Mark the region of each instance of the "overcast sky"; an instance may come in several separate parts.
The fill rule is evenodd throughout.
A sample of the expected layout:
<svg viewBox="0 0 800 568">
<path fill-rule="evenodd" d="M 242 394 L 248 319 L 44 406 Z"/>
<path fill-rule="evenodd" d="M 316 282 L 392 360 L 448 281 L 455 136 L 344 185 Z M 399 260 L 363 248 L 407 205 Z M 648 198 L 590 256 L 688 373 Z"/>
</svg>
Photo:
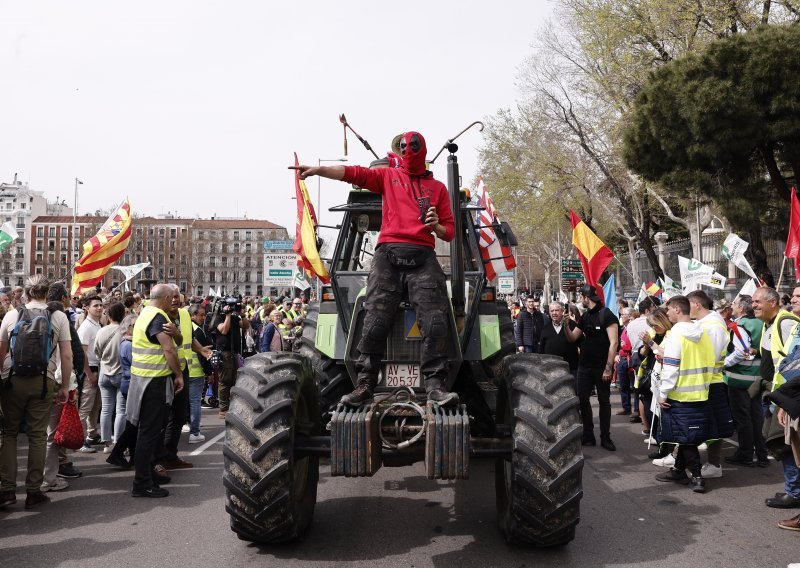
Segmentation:
<svg viewBox="0 0 800 568">
<path fill-rule="evenodd" d="M 176 212 L 182 216 L 243 216 L 268 219 L 294 232 L 295 214 L 293 177 L 287 168 L 295 150 L 304 163 L 344 157 L 339 113 L 384 156 L 394 134 L 417 129 L 426 137 L 430 157 L 450 137 L 472 121 L 487 117 L 517 100 L 516 72 L 551 7 L 547 0 L 513 1 L 389 2 L 141 1 L 133 3 L 0 0 L 0 181 L 11 182 L 15 172 L 33 188 L 73 202 L 74 177 L 80 178 L 79 213 L 112 207 L 129 195 L 133 210 L 142 214 Z M 482 136 L 474 130 L 460 139 L 459 161 L 464 182 L 473 180 Z M 325 179 L 322 183 L 322 222 L 332 222 L 326 208 L 344 201 L 347 187 Z M 349 135 L 349 163 L 367 165 L 372 156 Z M 436 177 L 446 182 L 444 154 L 433 167 Z M 312 178 L 308 188 L 316 203 L 317 181 Z"/>
</svg>

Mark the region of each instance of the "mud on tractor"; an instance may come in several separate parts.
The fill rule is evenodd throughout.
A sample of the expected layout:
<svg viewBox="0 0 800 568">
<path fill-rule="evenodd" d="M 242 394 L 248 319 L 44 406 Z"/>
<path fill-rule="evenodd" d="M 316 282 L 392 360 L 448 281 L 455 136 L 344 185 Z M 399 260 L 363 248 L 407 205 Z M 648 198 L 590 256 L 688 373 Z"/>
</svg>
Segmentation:
<svg viewBox="0 0 800 568">
<path fill-rule="evenodd" d="M 574 380 L 565 362 L 554 356 L 516 353 L 511 314 L 487 282 L 476 235 L 475 217 L 480 208 L 470 204 L 466 192 L 460 190 L 456 145 L 448 141 L 447 174 L 456 232 L 447 254 L 437 254 L 448 276 L 450 303 L 448 357 L 451 363 L 446 387 L 460 395 L 459 406 L 441 406 L 427 402 L 419 373 L 420 340 L 413 307 L 405 300 L 401 302 L 387 341 L 384 365 L 374 401 L 354 409 L 337 403 L 340 397 L 354 389 L 358 341 L 362 330 L 370 250 L 381 227 L 381 195 L 353 188 L 346 204 L 330 209 L 344 214 L 330 265 L 331 285 L 323 287 L 319 298 L 309 306 L 298 351 L 262 354 L 247 358 L 232 389 L 223 450 L 225 503 L 233 530 L 241 539 L 261 543 L 276 543 L 302 538 L 311 524 L 317 496 L 320 459 L 330 462 L 331 476 L 357 477 L 374 475 L 381 467 L 400 467 L 423 461 L 428 479 L 467 480 L 472 459 L 494 459 L 498 525 L 507 542 L 546 547 L 566 544 L 574 538 L 582 492 L 581 428 Z M 495 226 L 498 236 L 508 244 L 516 244 L 510 228 L 505 223 Z M 372 167 L 386 166 L 380 159 Z"/>
</svg>

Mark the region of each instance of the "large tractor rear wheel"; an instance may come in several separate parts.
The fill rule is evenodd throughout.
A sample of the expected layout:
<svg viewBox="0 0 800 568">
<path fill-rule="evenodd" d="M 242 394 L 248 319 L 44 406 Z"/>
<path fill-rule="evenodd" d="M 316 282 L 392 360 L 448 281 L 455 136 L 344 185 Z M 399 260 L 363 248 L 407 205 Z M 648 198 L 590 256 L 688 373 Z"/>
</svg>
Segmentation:
<svg viewBox="0 0 800 568">
<path fill-rule="evenodd" d="M 316 500 L 319 466 L 317 457 L 295 458 L 293 450 L 296 435 L 312 436 L 321 433 L 316 387 L 309 362 L 299 355 L 288 353 L 264 353 L 250 357 L 239 371 L 235 387 L 231 389 L 230 407 L 226 416 L 226 434 L 223 448 L 224 464 L 223 483 L 226 489 L 225 507 L 230 516 L 232 529 L 241 539 L 261 543 L 277 543 L 301 538 L 311 524 Z"/>
<path fill-rule="evenodd" d="M 509 427 L 513 438 L 513 452 L 510 460 L 498 460 L 495 472 L 499 527 L 508 542 L 545 547 L 563 545 L 573 540 L 579 517 L 579 504 L 582 497 L 582 479 L 583 457 L 581 447 L 582 428 L 578 415 L 578 401 L 575 391 L 575 380 L 561 358 L 534 354 L 517 354 L 505 358 L 501 372 L 502 383 L 498 411 L 498 421 Z"/>
<path fill-rule="evenodd" d="M 353 384 L 343 363 L 338 363 L 316 349 L 316 337 L 319 314 L 319 302 L 309 304 L 301 335 L 299 353 L 310 361 L 313 369 L 314 377 L 319 395 L 319 401 L 323 422 L 327 422 L 332 411 L 343 395 L 350 393 L 353 389 Z"/>
</svg>

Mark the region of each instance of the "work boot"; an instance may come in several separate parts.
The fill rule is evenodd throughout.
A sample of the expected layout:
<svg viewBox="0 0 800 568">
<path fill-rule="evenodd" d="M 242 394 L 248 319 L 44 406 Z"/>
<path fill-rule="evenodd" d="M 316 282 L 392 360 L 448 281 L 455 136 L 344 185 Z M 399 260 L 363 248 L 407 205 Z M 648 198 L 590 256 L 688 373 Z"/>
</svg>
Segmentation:
<svg viewBox="0 0 800 568">
<path fill-rule="evenodd" d="M 457 393 L 448 392 L 444 387 L 440 379 L 433 378 L 425 380 L 425 387 L 428 401 L 436 403 L 442 406 L 450 404 L 458 404 L 459 400 Z"/>
<path fill-rule="evenodd" d="M 355 389 L 350 393 L 341 398 L 340 403 L 348 406 L 357 407 L 372 401 L 374 389 L 378 381 L 374 379 L 360 379 Z"/>
</svg>

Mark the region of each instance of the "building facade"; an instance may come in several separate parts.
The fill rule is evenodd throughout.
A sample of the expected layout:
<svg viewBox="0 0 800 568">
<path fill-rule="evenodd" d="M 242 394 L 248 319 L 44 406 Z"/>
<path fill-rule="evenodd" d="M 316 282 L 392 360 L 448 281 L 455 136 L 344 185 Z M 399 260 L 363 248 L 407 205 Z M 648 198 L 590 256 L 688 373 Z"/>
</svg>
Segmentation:
<svg viewBox="0 0 800 568">
<path fill-rule="evenodd" d="M 150 262 L 150 266 L 126 284 L 132 290 L 147 291 L 152 281 L 176 283 L 184 294 L 206 295 L 212 287 L 220 293 L 263 294 L 263 240 L 289 239 L 286 229 L 265 220 L 241 219 L 196 219 L 178 218 L 167 215 L 155 217 L 133 217 L 130 245 L 116 264 L 124 266 Z M 71 267 L 69 249 L 77 250 L 98 231 L 107 218 L 98 216 L 79 216 L 73 221 L 72 216 L 53 216 L 41 215 L 34 220 L 28 235 L 31 265 L 24 265 L 23 273 L 43 274 L 52 279 L 66 279 Z M 123 275 L 113 268 L 105 276 L 103 286 L 110 289 L 123 284 Z"/>
<path fill-rule="evenodd" d="M 31 190 L 26 183 L 17 181 L 16 177 L 12 183 L 0 183 L 0 224 L 8 222 L 14 226 L 18 234 L 18 238 L 0 253 L 0 279 L 4 284 L 12 286 L 20 286 L 24 284 L 24 279 L 31 273 L 30 269 L 33 257 L 33 246 L 30 240 L 32 224 L 35 218 L 46 215 L 72 215 L 73 210 L 62 201 L 57 200 L 51 203 L 47 201 L 42 191 Z"/>
</svg>

